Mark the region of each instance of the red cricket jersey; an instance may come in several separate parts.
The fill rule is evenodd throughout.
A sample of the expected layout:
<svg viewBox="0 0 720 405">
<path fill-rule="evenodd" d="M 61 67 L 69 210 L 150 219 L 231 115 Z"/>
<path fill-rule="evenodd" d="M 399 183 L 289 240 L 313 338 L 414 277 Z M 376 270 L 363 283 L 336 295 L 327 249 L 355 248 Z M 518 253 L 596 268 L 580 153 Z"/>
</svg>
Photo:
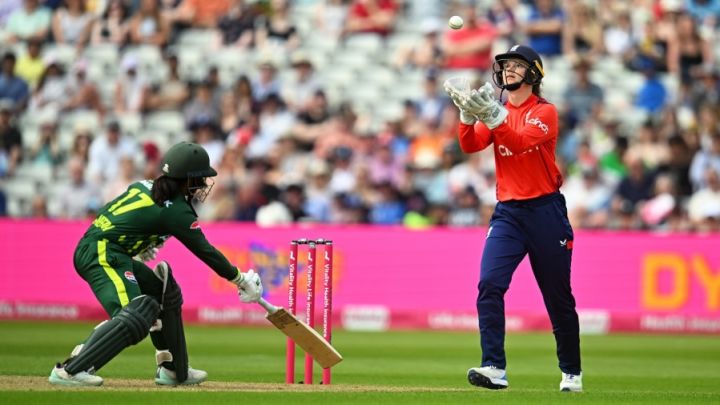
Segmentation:
<svg viewBox="0 0 720 405">
<path fill-rule="evenodd" d="M 493 143 L 497 178 L 497 199 L 501 201 L 530 199 L 558 191 L 563 180 L 555 161 L 555 150 L 558 133 L 558 113 L 555 106 L 533 94 L 522 105 L 514 106 L 509 102 L 504 105 L 509 113 L 506 121 L 492 131 L 483 122 L 478 122 L 473 126 L 459 123 L 459 143 L 465 153 L 478 152 Z"/>
</svg>

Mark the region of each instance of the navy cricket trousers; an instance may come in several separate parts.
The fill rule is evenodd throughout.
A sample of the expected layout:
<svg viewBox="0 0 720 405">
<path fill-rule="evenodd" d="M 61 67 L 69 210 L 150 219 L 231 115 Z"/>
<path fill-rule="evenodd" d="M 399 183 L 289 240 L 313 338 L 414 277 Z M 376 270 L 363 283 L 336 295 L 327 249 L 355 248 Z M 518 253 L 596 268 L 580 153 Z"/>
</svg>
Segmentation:
<svg viewBox="0 0 720 405">
<path fill-rule="evenodd" d="M 491 218 L 481 263 L 481 273 L 478 288 L 477 306 L 482 354 L 482 365 L 506 369 L 506 359 L 504 347 L 505 325 L 504 296 L 509 287 L 513 273 L 525 255 L 529 255 L 530 263 L 550 318 L 556 342 L 559 367 L 564 373 L 579 374 L 581 370 L 579 335 L 579 324 L 570 282 L 573 231 L 567 218 L 567 211 L 564 197 L 559 192 L 528 200 L 499 202 Z"/>
</svg>

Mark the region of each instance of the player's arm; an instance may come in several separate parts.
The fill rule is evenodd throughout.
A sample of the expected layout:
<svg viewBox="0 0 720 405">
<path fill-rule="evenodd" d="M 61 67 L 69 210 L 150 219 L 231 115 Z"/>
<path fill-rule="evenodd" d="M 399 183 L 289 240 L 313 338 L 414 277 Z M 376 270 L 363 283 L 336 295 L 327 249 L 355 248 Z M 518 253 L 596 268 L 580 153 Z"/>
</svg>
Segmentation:
<svg viewBox="0 0 720 405">
<path fill-rule="evenodd" d="M 460 122 L 458 128 L 458 138 L 461 149 L 465 153 L 472 153 L 480 151 L 489 146 L 492 142 L 492 136 L 491 132 L 485 124 L 481 122 L 478 122 L 473 125 L 470 125 Z"/>
<path fill-rule="evenodd" d="M 221 277 L 231 281 L 238 277 L 239 271 L 236 267 L 232 265 L 224 255 L 209 243 L 200 227 L 196 217 L 189 208 L 184 212 L 174 211 L 175 217 L 167 219 L 166 224 L 168 228 L 168 233 L 177 238 L 183 245 Z"/>
<path fill-rule="evenodd" d="M 557 136 L 558 128 L 558 116 L 556 108 L 550 104 L 541 104 L 532 112 L 527 117 L 524 127 L 517 131 L 512 128 L 505 121 L 492 130 L 493 136 L 513 151 L 522 151 L 527 150 L 544 143 L 552 139 Z"/>
<path fill-rule="evenodd" d="M 169 216 L 166 225 L 169 229 L 169 233 L 174 236 L 196 256 L 212 269 L 215 273 L 238 286 L 241 301 L 246 303 L 255 302 L 262 297 L 263 289 L 259 275 L 251 269 L 244 273 L 230 263 L 225 256 L 208 242 L 198 223 L 197 217 L 188 205 L 187 209 L 183 209 L 173 212 L 174 216 Z"/>
</svg>

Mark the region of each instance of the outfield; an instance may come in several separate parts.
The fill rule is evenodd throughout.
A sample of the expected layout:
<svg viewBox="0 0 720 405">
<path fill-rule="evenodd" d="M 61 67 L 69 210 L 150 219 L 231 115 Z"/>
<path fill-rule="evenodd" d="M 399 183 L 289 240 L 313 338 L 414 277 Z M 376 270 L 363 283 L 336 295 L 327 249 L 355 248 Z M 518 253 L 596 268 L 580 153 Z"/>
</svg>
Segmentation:
<svg viewBox="0 0 720 405">
<path fill-rule="evenodd" d="M 209 382 L 199 387 L 164 388 L 153 385 L 154 355 L 149 339 L 127 350 L 99 373 L 106 379 L 104 387 L 78 390 L 51 386 L 46 379 L 54 361 L 60 361 L 91 328 L 90 324 L 0 322 L 0 403 L 158 403 L 163 400 L 181 403 L 237 403 L 247 401 L 264 404 L 371 403 L 469 403 L 473 401 L 499 401 L 494 403 L 589 403 L 596 404 L 619 403 L 720 403 L 720 339 L 716 336 L 664 336 L 634 335 L 584 336 L 582 340 L 585 392 L 580 394 L 557 392 L 560 374 L 556 365 L 551 334 L 512 334 L 507 341 L 510 389 L 503 391 L 488 391 L 470 386 L 465 379 L 466 368 L 478 364 L 478 338 L 474 333 L 430 332 L 359 333 L 338 331 L 333 339 L 346 360 L 334 369 L 333 386 L 284 385 L 284 337 L 272 328 L 188 327 L 188 337 L 192 364 L 211 373 Z"/>
</svg>

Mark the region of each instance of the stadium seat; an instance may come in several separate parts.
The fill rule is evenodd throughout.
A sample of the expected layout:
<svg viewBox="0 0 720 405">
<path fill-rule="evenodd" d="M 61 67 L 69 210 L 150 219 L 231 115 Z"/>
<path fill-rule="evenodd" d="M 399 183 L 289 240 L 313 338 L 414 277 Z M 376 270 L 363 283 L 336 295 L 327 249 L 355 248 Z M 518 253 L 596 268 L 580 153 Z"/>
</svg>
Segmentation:
<svg viewBox="0 0 720 405">
<path fill-rule="evenodd" d="M 172 111 L 164 111 L 160 112 L 156 112 L 146 115 L 144 129 L 151 131 L 158 131 L 175 135 L 184 132 L 186 128 L 184 117 L 180 112 Z"/>
<path fill-rule="evenodd" d="M 345 47 L 346 51 L 350 51 L 356 53 L 361 53 L 370 56 L 374 56 L 381 52 L 384 47 L 383 41 L 378 35 L 370 34 L 356 34 L 358 35 L 353 35 L 347 38 L 345 42 Z"/>
<path fill-rule="evenodd" d="M 211 29 L 206 30 L 200 29 L 187 29 L 180 34 L 177 43 L 180 48 L 185 48 L 190 47 L 200 49 L 210 50 L 216 48 L 220 43 L 219 33 L 215 30 Z"/>
</svg>

